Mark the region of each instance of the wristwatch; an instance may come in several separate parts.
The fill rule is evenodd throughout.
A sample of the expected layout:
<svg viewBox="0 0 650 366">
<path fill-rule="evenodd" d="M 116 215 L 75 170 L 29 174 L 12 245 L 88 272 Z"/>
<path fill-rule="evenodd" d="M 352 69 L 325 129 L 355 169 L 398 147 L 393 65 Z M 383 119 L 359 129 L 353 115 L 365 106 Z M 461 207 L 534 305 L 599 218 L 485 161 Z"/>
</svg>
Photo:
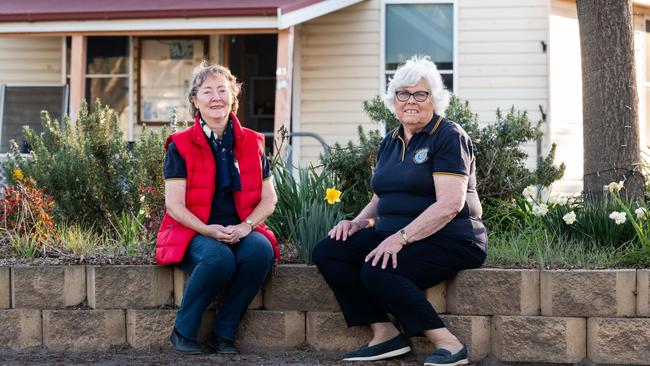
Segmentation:
<svg viewBox="0 0 650 366">
<path fill-rule="evenodd" d="M 254 230 L 254 225 L 253 221 L 249 218 L 247 218 L 244 222 L 250 226 L 252 231 L 253 228 Z"/>
<path fill-rule="evenodd" d="M 405 246 L 409 244 L 410 244 L 409 239 L 404 229 L 400 229 L 398 232 L 404 241 L 403 245 Z"/>
</svg>

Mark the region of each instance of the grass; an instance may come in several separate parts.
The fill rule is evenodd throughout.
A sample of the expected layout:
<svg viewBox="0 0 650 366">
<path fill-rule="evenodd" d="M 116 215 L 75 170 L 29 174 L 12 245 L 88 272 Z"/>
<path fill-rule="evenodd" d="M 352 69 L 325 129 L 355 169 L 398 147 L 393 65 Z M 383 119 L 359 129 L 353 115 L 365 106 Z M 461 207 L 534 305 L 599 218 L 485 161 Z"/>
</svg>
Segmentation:
<svg viewBox="0 0 650 366">
<path fill-rule="evenodd" d="M 552 235 L 542 227 L 528 226 L 514 231 L 490 233 L 488 255 L 486 261 L 486 266 L 507 267 L 562 268 L 608 268 L 621 266 L 620 259 L 631 243 L 626 243 L 616 248 L 601 246 L 593 242 L 589 242 Z"/>
</svg>

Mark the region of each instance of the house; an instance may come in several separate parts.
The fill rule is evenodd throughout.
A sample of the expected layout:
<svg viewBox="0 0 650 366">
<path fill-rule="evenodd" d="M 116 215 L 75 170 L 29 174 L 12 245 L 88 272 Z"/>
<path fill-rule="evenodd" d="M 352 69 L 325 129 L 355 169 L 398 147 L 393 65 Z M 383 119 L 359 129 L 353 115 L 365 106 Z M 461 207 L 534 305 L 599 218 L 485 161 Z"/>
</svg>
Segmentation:
<svg viewBox="0 0 650 366">
<path fill-rule="evenodd" d="M 557 160 L 567 163 L 565 178 L 554 186 L 556 193 L 581 191 L 582 169 L 580 46 L 575 0 L 246 0 L 234 1 L 212 0 L 161 1 L 32 0 L 28 2 L 12 0 L 0 4 L 0 84 L 6 84 L 5 101 L 22 99 L 24 103 L 3 103 L 6 112 L 13 104 L 22 106 L 1 122 L 0 153 L 7 150 L 8 136 L 18 136 L 20 123 L 38 124 L 36 116 L 50 95 L 50 106 L 63 103 L 60 112 L 77 113 L 81 99 L 99 98 L 119 112 L 122 127 L 131 141 L 138 136 L 142 124 L 153 126 L 167 123 L 171 109 L 177 109 L 180 119 L 188 119 L 184 105 L 191 69 L 203 59 L 228 65 L 245 84 L 239 116 L 249 127 L 270 133 L 283 124 L 293 130 L 319 133 L 329 144 L 355 139 L 357 125 L 377 129 L 361 109 L 361 102 L 381 93 L 396 66 L 415 53 L 431 55 L 449 88 L 458 96 L 469 101 L 482 122 L 493 122 L 496 108 L 507 109 L 511 106 L 528 111 L 532 120 L 543 120 L 545 135 L 539 146 L 527 146 L 531 166 L 539 153 L 548 151 L 552 142 L 558 143 Z M 647 71 L 650 0 L 633 1 L 642 147 L 650 143 L 650 110 L 646 112 L 650 75 Z M 315 160 L 323 149 L 315 139 L 297 138 L 292 143 L 300 161 Z M 51 86 L 47 89 L 10 89 L 10 86 Z"/>
</svg>

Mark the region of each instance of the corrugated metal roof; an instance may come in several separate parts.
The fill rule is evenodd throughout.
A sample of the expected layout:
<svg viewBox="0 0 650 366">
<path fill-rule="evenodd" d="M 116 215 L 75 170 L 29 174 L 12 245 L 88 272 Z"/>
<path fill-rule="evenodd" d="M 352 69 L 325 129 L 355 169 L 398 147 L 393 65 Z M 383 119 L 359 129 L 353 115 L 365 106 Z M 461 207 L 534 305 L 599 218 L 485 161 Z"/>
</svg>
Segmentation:
<svg viewBox="0 0 650 366">
<path fill-rule="evenodd" d="M 133 19 L 178 18 L 212 17 L 227 16 L 276 16 L 279 9 L 282 14 L 294 11 L 318 3 L 328 1 L 316 0 L 154 0 L 61 0 L 1 0 L 0 5 L 0 22 L 42 21 L 92 20 Z"/>
</svg>

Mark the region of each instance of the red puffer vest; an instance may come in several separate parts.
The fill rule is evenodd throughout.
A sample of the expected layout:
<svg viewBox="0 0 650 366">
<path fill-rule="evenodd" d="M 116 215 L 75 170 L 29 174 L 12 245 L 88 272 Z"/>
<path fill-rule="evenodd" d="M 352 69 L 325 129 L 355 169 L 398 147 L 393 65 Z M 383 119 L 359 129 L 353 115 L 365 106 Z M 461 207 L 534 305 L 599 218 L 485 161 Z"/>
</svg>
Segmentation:
<svg viewBox="0 0 650 366">
<path fill-rule="evenodd" d="M 194 125 L 180 132 L 170 135 L 166 140 L 165 151 L 172 140 L 186 163 L 187 170 L 186 191 L 185 200 L 187 208 L 204 223 L 208 223 L 215 186 L 216 167 L 213 155 L 197 117 Z M 233 120 L 234 142 L 233 154 L 238 162 L 241 180 L 241 191 L 234 192 L 234 200 L 238 215 L 242 221 L 248 217 L 261 200 L 262 182 L 262 174 L 261 157 L 264 152 L 264 139 L 263 135 L 241 126 L 235 115 L 231 113 L 229 117 Z M 181 262 L 192 238 L 198 233 L 177 222 L 166 213 L 164 217 L 157 237 L 156 248 L 156 260 L 159 265 L 166 265 Z M 254 229 L 266 236 L 272 244 L 277 261 L 280 256 L 277 240 L 274 234 L 266 225 L 262 223 Z"/>
</svg>

